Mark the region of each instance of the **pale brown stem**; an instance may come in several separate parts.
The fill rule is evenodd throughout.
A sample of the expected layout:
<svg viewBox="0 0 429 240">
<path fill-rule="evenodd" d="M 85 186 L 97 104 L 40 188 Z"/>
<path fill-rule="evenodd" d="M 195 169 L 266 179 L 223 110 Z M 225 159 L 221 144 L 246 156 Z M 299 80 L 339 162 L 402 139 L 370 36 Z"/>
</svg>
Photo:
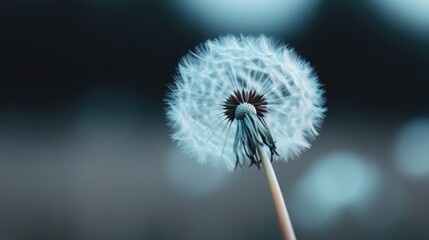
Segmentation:
<svg viewBox="0 0 429 240">
<path fill-rule="evenodd" d="M 271 193 L 275 209 L 279 223 L 283 239 L 286 240 L 296 240 L 296 238 L 290 219 L 280 187 L 270 160 L 264 150 L 262 145 L 258 145 L 257 148 L 258 153 L 262 162 L 263 167 L 266 177 Z"/>
</svg>

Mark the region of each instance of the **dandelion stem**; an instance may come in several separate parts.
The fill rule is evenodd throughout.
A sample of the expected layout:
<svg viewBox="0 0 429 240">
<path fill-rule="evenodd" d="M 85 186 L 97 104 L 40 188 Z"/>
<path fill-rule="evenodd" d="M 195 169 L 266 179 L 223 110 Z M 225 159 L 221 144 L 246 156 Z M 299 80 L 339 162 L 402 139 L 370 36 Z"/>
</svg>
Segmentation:
<svg viewBox="0 0 429 240">
<path fill-rule="evenodd" d="M 283 239 L 286 240 L 296 240 L 296 238 L 290 219 L 285 203 L 280 187 L 270 160 L 264 150 L 262 145 L 258 144 L 257 146 L 257 150 L 261 160 L 266 177 L 271 193 L 275 209 L 278 219 Z"/>
</svg>

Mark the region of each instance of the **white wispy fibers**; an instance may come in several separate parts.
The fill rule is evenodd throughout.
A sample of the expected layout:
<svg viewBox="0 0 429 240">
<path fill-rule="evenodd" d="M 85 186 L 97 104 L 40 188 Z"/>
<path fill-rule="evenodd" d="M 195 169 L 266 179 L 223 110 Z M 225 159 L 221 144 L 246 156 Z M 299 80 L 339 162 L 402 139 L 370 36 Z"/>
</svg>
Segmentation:
<svg viewBox="0 0 429 240">
<path fill-rule="evenodd" d="M 346 151 L 342 151 L 333 153 L 318 160 L 298 184 L 292 195 L 290 206 L 295 217 L 296 223 L 302 227 L 308 229 L 320 229 L 330 224 L 341 210 L 348 208 L 360 206 L 373 198 L 380 180 L 380 175 L 377 167 L 368 160 L 352 152 Z"/>
<path fill-rule="evenodd" d="M 401 131 L 398 135 L 396 142 L 395 155 L 395 161 L 398 171 L 407 176 L 412 177 L 422 177 L 429 176 L 429 118 L 420 118 L 408 123 Z"/>
<path fill-rule="evenodd" d="M 201 162 L 207 162 L 213 165 L 222 165 L 231 170 L 248 163 L 258 167 L 262 165 L 271 193 L 283 239 L 296 239 L 294 232 L 275 173 L 271 164 L 274 160 L 286 160 L 310 146 L 308 139 L 318 134 L 316 129 L 320 124 L 324 113 L 322 92 L 316 77 L 308 63 L 300 59 L 295 52 L 283 45 L 277 44 L 271 39 L 262 35 L 258 37 L 228 36 L 208 41 L 183 58 L 178 67 L 178 74 L 166 98 L 168 123 L 173 129 L 172 137 L 186 151 L 192 154 Z M 271 163 L 267 153 L 268 149 L 271 155 Z M 232 131 L 235 137 L 229 136 Z"/>
<path fill-rule="evenodd" d="M 200 162 L 224 166 L 230 170 L 246 162 L 259 166 L 260 161 L 254 145 L 259 143 L 269 149 L 274 161 L 286 161 L 310 146 L 309 140 L 318 134 L 317 130 L 324 116 L 323 93 L 317 78 L 309 64 L 303 60 L 291 49 L 265 36 L 233 36 L 229 35 L 206 42 L 183 58 L 179 64 L 174 84 L 170 86 L 170 90 L 166 100 L 169 125 L 173 128 L 172 138 L 177 141 L 180 147 L 197 158 Z M 242 115 L 242 111 L 252 113 Z"/>
</svg>

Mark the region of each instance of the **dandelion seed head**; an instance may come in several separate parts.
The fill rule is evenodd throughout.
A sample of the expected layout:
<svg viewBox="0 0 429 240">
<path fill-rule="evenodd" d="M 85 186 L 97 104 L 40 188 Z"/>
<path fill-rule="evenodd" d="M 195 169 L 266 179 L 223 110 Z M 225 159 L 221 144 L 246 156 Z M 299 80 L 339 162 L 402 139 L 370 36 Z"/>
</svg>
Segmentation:
<svg viewBox="0 0 429 240">
<path fill-rule="evenodd" d="M 274 161 L 286 161 L 310 146 L 309 140 L 318 134 L 317 130 L 321 123 L 325 113 L 323 94 L 317 78 L 309 64 L 303 60 L 291 49 L 265 36 L 236 36 L 228 35 L 204 43 L 180 60 L 174 82 L 171 86 L 166 99 L 168 124 L 173 128 L 172 137 L 182 149 L 198 158 L 200 162 L 215 165 L 222 165 L 231 170 L 247 161 L 258 166 L 258 161 L 254 145 L 260 143 L 270 150 Z"/>
</svg>

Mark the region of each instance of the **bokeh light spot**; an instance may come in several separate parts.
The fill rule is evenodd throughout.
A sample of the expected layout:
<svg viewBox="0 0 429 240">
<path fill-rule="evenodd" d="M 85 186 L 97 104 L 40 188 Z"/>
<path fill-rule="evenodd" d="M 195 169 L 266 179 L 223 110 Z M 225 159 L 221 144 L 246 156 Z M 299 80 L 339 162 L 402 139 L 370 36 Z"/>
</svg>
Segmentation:
<svg viewBox="0 0 429 240">
<path fill-rule="evenodd" d="M 421 118 L 414 121 L 408 124 L 403 128 L 399 134 L 396 142 L 395 155 L 395 161 L 398 171 L 407 176 L 412 177 L 420 177 L 429 175 L 429 118 Z"/>
<path fill-rule="evenodd" d="M 370 2 L 373 4 L 396 26 L 401 27 L 406 30 L 413 30 L 417 32 L 429 32 L 429 0 L 376 0 Z"/>
<path fill-rule="evenodd" d="M 293 209 L 292 214 L 295 220 L 301 227 L 309 229 L 316 229 L 324 227 L 335 219 L 336 214 L 341 210 L 345 208 L 356 206 L 370 199 L 374 194 L 378 179 L 378 172 L 375 166 L 365 159 L 355 154 L 348 152 L 337 152 L 316 161 L 314 165 L 299 183 L 292 198 L 291 204 Z"/>
<path fill-rule="evenodd" d="M 206 30 L 234 30 L 265 31 L 280 30 L 285 31 L 300 28 L 302 23 L 311 16 L 313 11 L 319 0 L 206 0 L 202 1 L 198 0 L 183 0 L 181 1 L 172 1 L 173 7 L 179 7 L 180 11 L 183 15 L 183 17 L 190 18 L 194 23 L 198 24 L 203 23 L 201 26 Z"/>
</svg>

